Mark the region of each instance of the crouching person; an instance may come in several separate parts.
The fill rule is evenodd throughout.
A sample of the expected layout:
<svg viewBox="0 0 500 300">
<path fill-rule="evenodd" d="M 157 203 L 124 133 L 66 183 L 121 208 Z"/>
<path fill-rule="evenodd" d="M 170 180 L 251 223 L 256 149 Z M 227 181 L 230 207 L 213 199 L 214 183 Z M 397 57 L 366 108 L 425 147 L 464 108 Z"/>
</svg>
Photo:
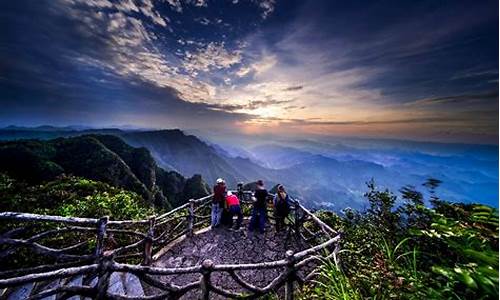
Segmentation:
<svg viewBox="0 0 500 300">
<path fill-rule="evenodd" d="M 234 216 L 237 216 L 236 224 L 233 229 L 239 230 L 241 226 L 243 218 L 243 217 L 240 204 L 239 199 L 236 195 L 233 195 L 229 190 L 226 197 L 226 201 L 229 213 L 230 218 L 229 219 L 229 226 L 232 226 Z"/>
<path fill-rule="evenodd" d="M 279 232 L 285 227 L 285 218 L 289 215 L 290 211 L 290 205 L 291 201 L 289 196 L 287 194 L 283 185 L 278 185 L 278 189 L 273 201 L 274 207 L 274 215 L 276 223 L 276 231 Z"/>
</svg>

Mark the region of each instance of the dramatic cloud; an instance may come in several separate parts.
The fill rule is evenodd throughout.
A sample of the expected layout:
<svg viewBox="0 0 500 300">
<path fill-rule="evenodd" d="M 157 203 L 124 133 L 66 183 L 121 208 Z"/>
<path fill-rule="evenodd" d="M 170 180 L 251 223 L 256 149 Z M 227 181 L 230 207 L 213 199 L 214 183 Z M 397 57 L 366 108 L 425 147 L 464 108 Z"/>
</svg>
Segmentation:
<svg viewBox="0 0 500 300">
<path fill-rule="evenodd" d="M 197 50 L 196 54 L 192 54 L 188 52 L 185 56 L 186 58 L 183 64 L 184 69 L 192 74 L 197 71 L 209 72 L 212 69 L 226 69 L 232 66 L 232 65 L 239 64 L 241 60 L 241 50 L 230 52 L 224 47 L 224 43 L 216 44 L 218 43 L 211 42 L 204 47 Z"/>
<path fill-rule="evenodd" d="M 58 113 L 59 122 L 108 122 L 132 123 L 147 126 L 201 126 L 201 120 L 215 128 L 232 128 L 248 133 L 273 131 L 278 134 L 317 133 L 325 134 L 380 135 L 390 137 L 418 138 L 485 141 L 498 134 L 498 117 L 489 112 L 498 112 L 498 82 L 498 3 L 494 1 L 469 2 L 445 1 L 439 4 L 432 1 L 389 3 L 377 2 L 360 4 L 331 1 L 281 1 L 129 0 L 42 0 L 35 3 L 23 0 L 2 2 L 0 24 L 6 33 L 0 36 L 0 88 L 4 122 L 15 122 L 19 116 L 43 121 L 52 109 Z M 112 110 L 114 118 L 101 118 Z M 198 122 L 189 121 L 194 114 Z"/>
<path fill-rule="evenodd" d="M 406 104 L 409 105 L 437 105 L 459 103 L 474 103 L 487 101 L 490 102 L 495 102 L 498 98 L 498 89 L 490 92 L 482 94 L 468 94 L 458 95 L 439 97 L 420 99 Z"/>
<path fill-rule="evenodd" d="M 271 99 L 269 100 L 262 100 L 250 101 L 246 104 L 206 104 L 206 106 L 215 110 L 228 111 L 237 111 L 248 110 L 250 111 L 271 106 L 279 105 L 284 104 L 288 104 L 294 100 L 275 100 Z"/>
</svg>

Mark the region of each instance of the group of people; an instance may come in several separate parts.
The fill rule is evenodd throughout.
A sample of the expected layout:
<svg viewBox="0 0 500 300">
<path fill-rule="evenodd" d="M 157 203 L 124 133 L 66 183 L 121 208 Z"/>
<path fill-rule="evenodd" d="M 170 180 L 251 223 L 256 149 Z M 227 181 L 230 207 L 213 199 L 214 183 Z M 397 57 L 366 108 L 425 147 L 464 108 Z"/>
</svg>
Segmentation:
<svg viewBox="0 0 500 300">
<path fill-rule="evenodd" d="M 248 227 L 249 231 L 257 231 L 264 234 L 267 221 L 267 208 L 268 202 L 272 197 L 273 210 L 276 223 L 276 231 L 281 231 L 285 226 L 285 220 L 290 212 L 291 199 L 286 192 L 283 185 L 278 185 L 277 192 L 274 197 L 265 189 L 263 180 L 258 180 L 252 196 L 253 201 L 253 205 L 250 222 Z M 243 196 L 242 185 L 238 186 L 238 195 L 234 195 L 231 191 L 228 191 L 225 181 L 221 178 L 218 178 L 213 189 L 213 197 L 211 219 L 211 224 L 213 228 L 225 225 L 229 227 L 233 227 L 234 218 L 236 217 L 236 222 L 234 229 L 239 230 L 241 228 L 243 217 L 240 200 Z"/>
</svg>

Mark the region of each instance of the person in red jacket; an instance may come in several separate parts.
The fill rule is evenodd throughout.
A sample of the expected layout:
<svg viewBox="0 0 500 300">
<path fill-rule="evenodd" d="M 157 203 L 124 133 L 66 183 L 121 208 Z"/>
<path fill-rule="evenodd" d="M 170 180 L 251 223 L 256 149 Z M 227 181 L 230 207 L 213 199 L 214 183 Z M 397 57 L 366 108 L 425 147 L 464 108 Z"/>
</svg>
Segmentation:
<svg viewBox="0 0 500 300">
<path fill-rule="evenodd" d="M 229 217 L 230 217 L 228 221 L 229 222 L 228 226 L 232 227 L 233 219 L 234 216 L 237 216 L 237 220 L 234 229 L 239 230 L 241 226 L 243 218 L 240 205 L 239 198 L 231 192 L 229 192 L 231 191 L 227 192 L 226 201 L 229 213 Z"/>
<path fill-rule="evenodd" d="M 222 178 L 216 180 L 216 184 L 213 188 L 213 197 L 211 215 L 211 224 L 212 228 L 216 228 L 220 225 L 221 217 L 224 206 L 227 190 L 225 182 Z"/>
</svg>

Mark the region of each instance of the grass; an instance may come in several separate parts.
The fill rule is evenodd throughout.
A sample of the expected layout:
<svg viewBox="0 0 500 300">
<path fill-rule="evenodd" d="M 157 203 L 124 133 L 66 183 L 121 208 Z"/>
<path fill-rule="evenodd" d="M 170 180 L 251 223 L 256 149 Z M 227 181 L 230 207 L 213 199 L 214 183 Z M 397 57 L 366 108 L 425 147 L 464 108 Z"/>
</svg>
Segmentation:
<svg viewBox="0 0 500 300">
<path fill-rule="evenodd" d="M 319 270 L 317 278 L 313 282 L 314 286 L 310 292 L 306 290 L 302 292 L 301 299 L 315 299 L 338 300 L 359 300 L 363 299 L 361 293 L 353 287 L 347 277 L 336 265 L 333 260 L 327 258 L 323 263 Z"/>
</svg>

